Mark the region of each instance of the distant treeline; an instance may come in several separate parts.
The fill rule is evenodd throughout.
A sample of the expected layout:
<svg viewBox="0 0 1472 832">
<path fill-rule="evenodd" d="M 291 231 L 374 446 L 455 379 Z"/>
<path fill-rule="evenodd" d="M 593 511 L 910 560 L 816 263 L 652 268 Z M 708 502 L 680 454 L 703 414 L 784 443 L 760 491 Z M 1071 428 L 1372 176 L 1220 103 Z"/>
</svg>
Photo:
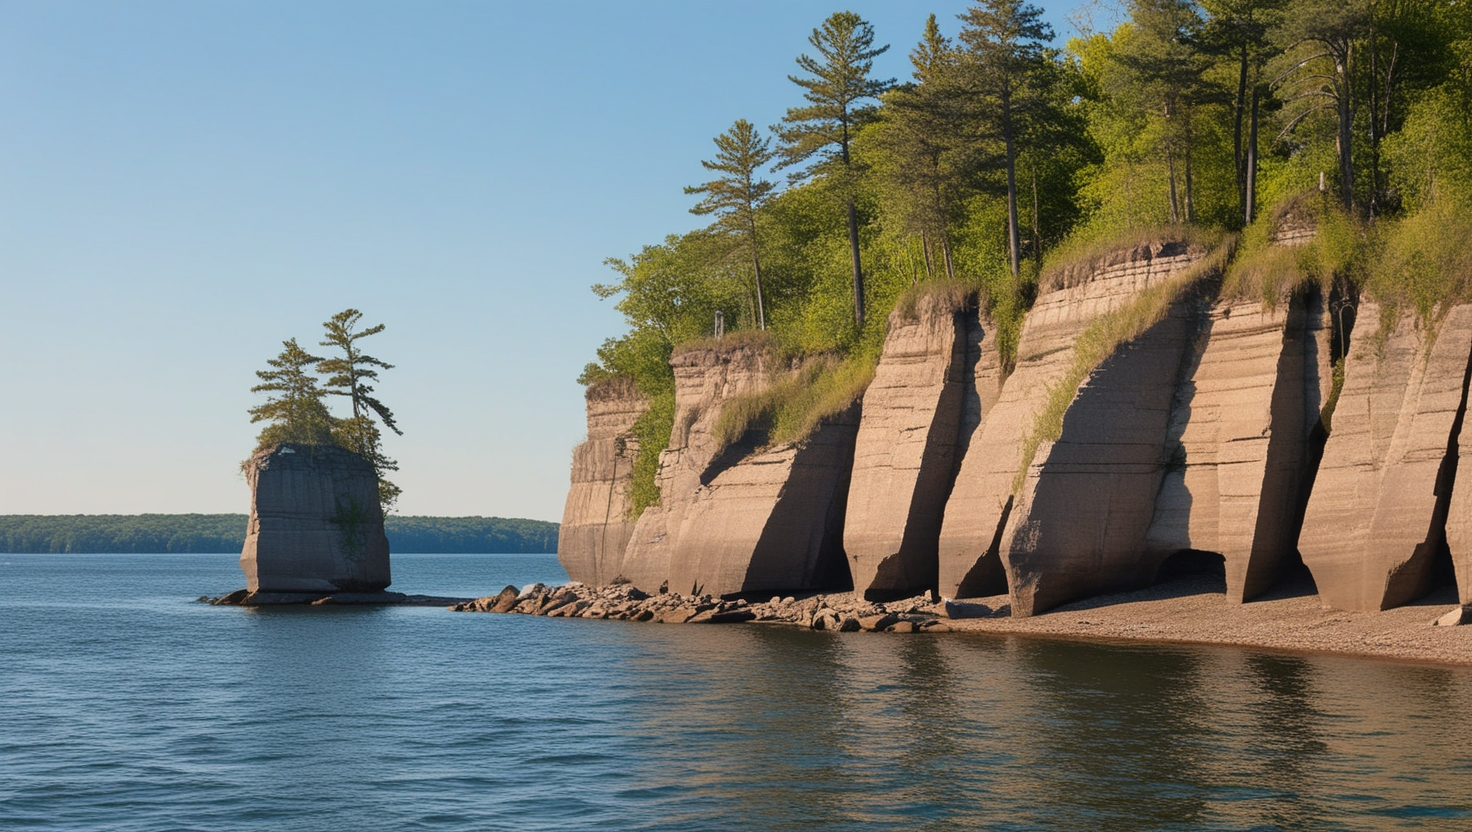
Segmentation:
<svg viewBox="0 0 1472 832">
<path fill-rule="evenodd" d="M 145 514 L 141 515 L 0 515 L 0 553 L 219 553 L 240 552 L 248 519 L 245 514 Z M 558 523 L 515 518 L 398 516 L 390 515 L 385 524 L 392 551 L 405 553 L 555 553 Z"/>
</svg>

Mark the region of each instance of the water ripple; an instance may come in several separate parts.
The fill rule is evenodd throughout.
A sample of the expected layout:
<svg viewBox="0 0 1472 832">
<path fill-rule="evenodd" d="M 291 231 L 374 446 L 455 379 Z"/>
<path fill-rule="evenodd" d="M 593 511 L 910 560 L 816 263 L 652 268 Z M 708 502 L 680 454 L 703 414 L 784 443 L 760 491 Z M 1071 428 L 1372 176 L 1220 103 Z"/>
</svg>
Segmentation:
<svg viewBox="0 0 1472 832">
<path fill-rule="evenodd" d="M 231 590 L 241 581 L 233 556 L 10 556 L 0 585 L 0 829 L 406 829 L 953 829 L 957 828 L 1458 829 L 1472 826 L 1466 748 L 1472 738 L 1472 672 L 1230 649 L 1100 645 L 999 637 L 844 636 L 765 627 L 678 627 L 446 613 L 436 609 L 304 609 L 251 611 L 193 605 L 189 598 Z M 538 556 L 413 556 L 395 558 L 396 589 L 473 594 L 560 576 L 554 560 Z"/>
</svg>

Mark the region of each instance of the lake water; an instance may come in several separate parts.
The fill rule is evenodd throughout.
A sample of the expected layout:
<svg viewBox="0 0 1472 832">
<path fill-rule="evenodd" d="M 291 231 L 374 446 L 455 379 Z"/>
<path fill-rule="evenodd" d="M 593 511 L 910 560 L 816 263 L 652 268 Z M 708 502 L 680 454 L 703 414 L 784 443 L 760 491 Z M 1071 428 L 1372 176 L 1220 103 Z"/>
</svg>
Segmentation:
<svg viewBox="0 0 1472 832">
<path fill-rule="evenodd" d="M 1470 829 L 1472 821 L 1472 671 L 1237 649 L 1119 645 L 970 635 L 830 634 L 760 626 L 674 626 L 456 613 L 434 608 L 221 609 L 192 602 L 244 584 L 233 556 L 0 556 L 0 829 L 400 830 L 425 829 L 1155 829 Z M 551 556 L 395 555 L 395 590 L 481 596 L 511 584 L 565 579 Z"/>
</svg>

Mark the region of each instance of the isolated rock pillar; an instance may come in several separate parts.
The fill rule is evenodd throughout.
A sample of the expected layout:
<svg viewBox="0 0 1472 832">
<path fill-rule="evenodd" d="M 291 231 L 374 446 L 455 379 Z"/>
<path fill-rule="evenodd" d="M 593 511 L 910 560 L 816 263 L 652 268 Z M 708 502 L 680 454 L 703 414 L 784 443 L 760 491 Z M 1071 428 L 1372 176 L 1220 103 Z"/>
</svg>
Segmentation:
<svg viewBox="0 0 1472 832">
<path fill-rule="evenodd" d="M 390 585 L 389 545 L 384 532 L 377 477 L 371 464 L 357 454 L 334 446 L 281 444 L 258 451 L 246 462 L 245 473 L 252 492 L 251 514 L 240 560 L 249 592 L 379 592 Z"/>
</svg>

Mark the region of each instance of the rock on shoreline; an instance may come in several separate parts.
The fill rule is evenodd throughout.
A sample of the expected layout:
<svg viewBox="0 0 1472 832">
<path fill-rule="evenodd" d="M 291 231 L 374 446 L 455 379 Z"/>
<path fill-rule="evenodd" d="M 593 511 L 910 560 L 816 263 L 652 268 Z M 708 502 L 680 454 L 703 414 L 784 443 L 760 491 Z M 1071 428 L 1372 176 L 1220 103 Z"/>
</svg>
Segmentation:
<svg viewBox="0 0 1472 832">
<path fill-rule="evenodd" d="M 439 596 L 416 595 L 394 592 L 252 592 L 246 588 L 218 597 L 201 596 L 197 602 L 218 606 L 236 606 L 247 607 L 305 605 L 319 606 L 334 605 L 379 606 L 428 606 L 443 607 L 463 603 L 464 599 Z"/>
<path fill-rule="evenodd" d="M 951 630 L 945 618 L 982 617 L 1007 612 L 978 605 L 936 600 L 932 594 L 878 604 L 849 593 L 778 597 L 756 602 L 745 599 L 726 599 L 709 595 L 687 595 L 665 591 L 650 595 L 628 584 L 597 588 L 575 583 L 551 588 L 538 582 L 521 590 L 509 585 L 499 593 L 450 606 L 457 612 L 482 612 L 659 623 L 718 624 L 735 623 L 769 623 L 840 632 L 941 632 Z"/>
</svg>

